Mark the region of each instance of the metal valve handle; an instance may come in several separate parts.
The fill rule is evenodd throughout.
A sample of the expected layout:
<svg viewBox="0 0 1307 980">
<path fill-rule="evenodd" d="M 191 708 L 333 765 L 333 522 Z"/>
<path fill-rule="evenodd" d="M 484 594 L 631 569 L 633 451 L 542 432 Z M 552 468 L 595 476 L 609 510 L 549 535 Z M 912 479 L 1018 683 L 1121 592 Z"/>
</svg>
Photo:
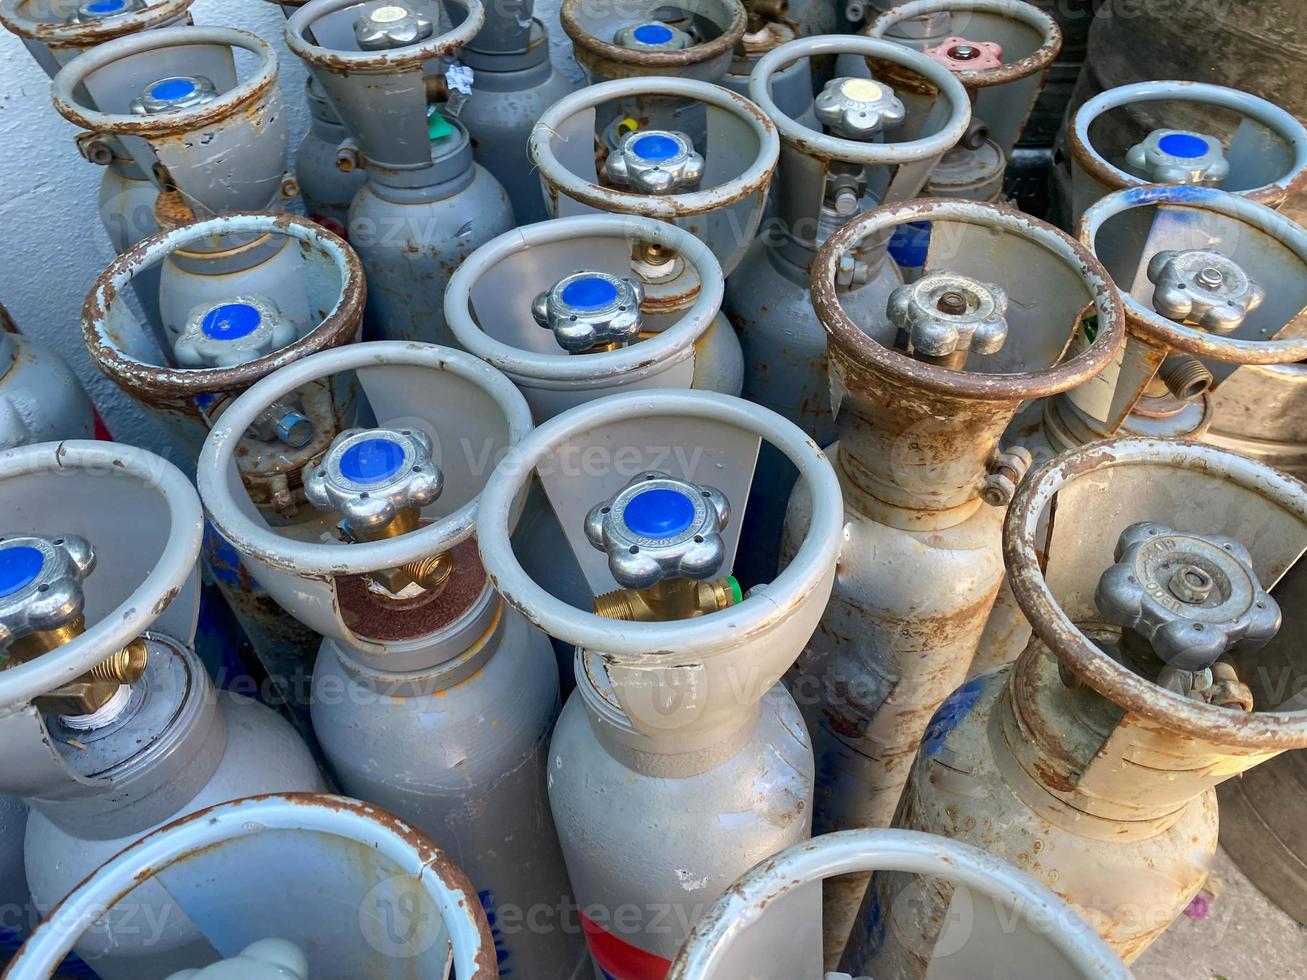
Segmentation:
<svg viewBox="0 0 1307 980">
<path fill-rule="evenodd" d="M 720 534 L 730 517 L 730 504 L 718 489 L 678 479 L 654 470 L 637 476 L 611 499 L 592 508 L 585 519 L 585 535 L 596 549 L 607 552 L 609 569 L 618 583 L 627 588 L 645 589 L 671 578 L 704 580 L 717 574 L 725 558 L 725 544 Z"/>
<path fill-rule="evenodd" d="M 1003 67 L 1002 46 L 995 42 L 969 40 L 962 37 L 953 36 L 947 38 L 937 46 L 924 48 L 924 54 L 953 71 L 968 71 Z"/>
<path fill-rule="evenodd" d="M 1173 668 L 1190 671 L 1203 671 L 1232 649 L 1257 649 L 1275 636 L 1281 623 L 1280 608 L 1255 577 L 1249 552 L 1239 541 L 1225 536 L 1175 531 L 1157 523 L 1141 522 L 1124 529 L 1115 550 L 1115 563 L 1102 574 L 1095 595 L 1096 606 L 1107 621 L 1143 636 L 1157 657 Z"/>
<path fill-rule="evenodd" d="M 1005 316 L 1008 305 L 1007 293 L 999 287 L 945 271 L 928 273 L 916 282 L 897 286 L 891 294 L 887 306 L 888 320 L 908 335 L 913 352 L 931 358 L 945 358 L 958 353 L 973 352 L 987 354 L 1001 350 L 1007 335 L 1008 326 Z"/>
<path fill-rule="evenodd" d="M 537 323 L 553 332 L 559 345 L 571 353 L 582 353 L 601 345 L 630 343 L 638 338 L 642 322 L 641 308 L 644 298 L 643 284 L 630 277 L 620 277 L 598 272 L 579 271 L 562 279 L 549 289 L 537 295 L 532 304 L 532 314 Z"/>
<path fill-rule="evenodd" d="M 85 0 L 69 20 L 74 23 L 89 23 L 145 9 L 146 5 L 145 0 Z"/>
<path fill-rule="evenodd" d="M 130 103 L 130 111 L 137 115 L 155 115 L 202 106 L 217 98 L 216 86 L 209 78 L 202 76 L 179 76 L 164 77 L 151 83 Z"/>
<path fill-rule="evenodd" d="M 840 77 L 829 80 L 814 101 L 815 116 L 836 135 L 852 140 L 868 140 L 885 130 L 902 123 L 906 116 L 906 109 L 891 87 L 871 79 Z"/>
<path fill-rule="evenodd" d="M 355 38 L 362 51 L 378 51 L 404 47 L 429 38 L 435 27 L 429 15 L 405 4 L 391 2 L 367 9 L 355 21 L 353 27 Z"/>
<path fill-rule="evenodd" d="M 202 304 L 192 309 L 174 344 L 174 355 L 178 364 L 184 367 L 230 367 L 251 361 L 271 353 L 293 342 L 298 334 L 294 324 L 282 317 L 275 304 L 267 297 L 246 294 L 218 304 Z"/>
<path fill-rule="evenodd" d="M 428 435 L 416 428 L 394 429 L 347 429 L 335 439 L 320 465 L 306 468 L 303 480 L 305 495 L 309 502 L 321 510 L 335 510 L 341 514 L 351 535 L 367 540 L 382 531 L 403 512 L 415 510 L 436 500 L 443 489 L 443 474 L 431 459 L 432 445 Z"/>
<path fill-rule="evenodd" d="M 621 28 L 615 32 L 613 39 L 615 45 L 628 49 L 644 51 L 670 51 L 687 49 L 695 44 L 694 38 L 686 32 L 659 21 L 647 21 Z"/>
<path fill-rule="evenodd" d="M 1158 251 L 1149 262 L 1146 275 L 1154 284 L 1153 305 L 1155 310 L 1173 321 L 1190 323 L 1219 334 L 1228 334 L 1241 326 L 1248 314 L 1257 309 L 1265 299 L 1265 290 L 1248 276 L 1238 264 L 1217 252 L 1204 249 Z"/>
<path fill-rule="evenodd" d="M 95 566 L 95 553 L 87 540 L 74 534 L 50 539 L 34 536 L 12 537 L 0 542 L 0 649 L 5 649 L 14 641 L 33 633 L 57 629 L 71 624 L 82 614 L 84 602 L 82 582 Z"/>
<path fill-rule="evenodd" d="M 612 184 L 645 194 L 662 195 L 697 189 L 706 169 L 704 159 L 695 149 L 689 137 L 682 133 L 664 130 L 638 130 L 627 135 L 605 161 L 605 175 Z"/>
<path fill-rule="evenodd" d="M 1220 141 L 1213 136 L 1189 131 L 1159 129 L 1153 131 L 1141 142 L 1130 149 L 1126 155 L 1126 163 L 1139 175 L 1154 183 L 1180 184 L 1217 183 L 1229 175 L 1230 167 Z"/>
</svg>

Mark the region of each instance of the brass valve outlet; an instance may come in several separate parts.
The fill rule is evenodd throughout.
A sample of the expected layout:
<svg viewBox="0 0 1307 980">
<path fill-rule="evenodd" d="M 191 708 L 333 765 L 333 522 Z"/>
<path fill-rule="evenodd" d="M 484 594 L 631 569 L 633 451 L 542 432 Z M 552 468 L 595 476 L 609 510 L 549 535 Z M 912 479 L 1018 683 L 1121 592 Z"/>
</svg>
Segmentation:
<svg viewBox="0 0 1307 980">
<path fill-rule="evenodd" d="M 644 622 L 665 622 L 687 619 L 720 611 L 743 600 L 740 588 L 734 577 L 728 576 L 717 580 L 701 581 L 686 579 L 667 579 L 647 589 L 619 589 L 594 597 L 594 614 L 607 618 Z"/>
<path fill-rule="evenodd" d="M 25 663 L 63 646 L 85 631 L 83 580 L 95 567 L 95 555 L 88 541 L 75 535 L 47 539 L 33 536 L 8 538 L 0 546 L 0 645 L 4 658 L 1 670 Z M 148 662 L 148 648 L 139 637 L 80 676 L 33 700 L 40 711 L 70 716 L 89 715 L 101 709 L 122 687 L 141 678 Z"/>
</svg>

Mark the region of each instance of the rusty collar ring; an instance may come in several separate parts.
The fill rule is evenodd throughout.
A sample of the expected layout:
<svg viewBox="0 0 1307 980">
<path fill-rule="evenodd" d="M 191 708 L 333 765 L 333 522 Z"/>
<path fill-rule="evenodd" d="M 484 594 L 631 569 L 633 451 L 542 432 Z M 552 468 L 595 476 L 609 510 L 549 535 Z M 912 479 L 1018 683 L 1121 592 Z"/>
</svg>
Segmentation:
<svg viewBox="0 0 1307 980">
<path fill-rule="evenodd" d="M 1232 111 L 1264 126 L 1286 143 L 1294 159 L 1287 173 L 1276 181 L 1254 188 L 1233 192 L 1266 205 L 1274 206 L 1307 184 L 1307 128 L 1287 111 L 1261 98 L 1232 88 L 1204 83 L 1180 81 L 1149 81 L 1108 89 L 1086 102 L 1075 113 L 1067 134 L 1073 159 L 1091 179 L 1111 190 L 1149 183 L 1113 165 L 1092 146 L 1089 135 L 1092 124 L 1108 111 L 1135 103 L 1175 101 L 1209 105 Z"/>
<path fill-rule="evenodd" d="M 1107 943 L 1065 901 L 1028 874 L 981 849 L 940 835 L 900 829 L 858 829 L 827 833 L 789 847 L 746 872 L 699 918 L 667 975 L 667 980 L 713 980 L 730 975 L 730 968 L 739 963 L 732 951 L 750 929 L 766 928 L 767 909 L 783 897 L 811 883 L 843 874 L 886 871 L 942 878 L 957 883 L 1012 913 L 1014 919 L 1041 935 L 1067 961 L 1067 974 L 1104 980 L 1131 980 L 1130 972 Z M 1045 922 L 1057 923 L 1057 929 L 1038 928 Z"/>
<path fill-rule="evenodd" d="M 831 339 L 875 367 L 921 389 L 947 396 L 999 401 L 1017 401 L 1048 396 L 1074 387 L 1099 373 L 1115 356 L 1125 339 L 1125 315 L 1120 295 L 1100 262 L 1083 245 L 1052 226 L 1011 208 L 965 200 L 925 198 L 877 208 L 843 226 L 823 244 L 812 264 L 811 291 L 813 306 Z M 863 242 L 910 222 L 953 221 L 993 228 L 1035 242 L 1056 255 L 1080 273 L 1098 315 L 1098 332 L 1088 348 L 1069 360 L 1038 371 L 1008 374 L 986 374 L 951 370 L 919 361 L 879 344 L 850 318 L 840 303 L 835 281 L 840 258 Z"/>
<path fill-rule="evenodd" d="M 1272 238 L 1303 262 L 1303 276 L 1307 279 L 1307 231 L 1292 220 L 1250 198 L 1209 187 L 1189 185 L 1146 185 L 1114 191 L 1093 204 L 1082 217 L 1078 228 L 1080 241 L 1093 252 L 1100 231 L 1109 220 L 1134 208 L 1162 206 L 1214 213 L 1250 227 L 1254 233 Z M 1171 321 L 1121 290 L 1122 299 L 1131 320 L 1131 333 L 1138 333 L 1144 340 L 1199 357 L 1230 363 L 1271 365 L 1293 363 L 1307 359 L 1307 336 L 1260 340 L 1223 336 Z"/>
<path fill-rule="evenodd" d="M 459 980 L 490 980 L 497 975 L 494 945 L 482 905 L 465 873 L 423 833 L 377 807 L 344 797 L 315 793 L 260 794 L 200 809 L 147 834 L 94 871 L 48 911 L 9 966 L 12 975 L 50 976 L 95 920 L 129 895 L 135 888 L 195 856 L 217 851 L 255 835 L 274 833 L 313 834 L 334 842 L 351 842 L 372 861 L 386 860 L 396 875 L 413 882 L 426 894 L 447 931 Z"/>
<path fill-rule="evenodd" d="M 596 0 L 563 0 L 559 8 L 560 24 L 576 49 L 580 49 L 581 56 L 578 61 L 589 59 L 611 62 L 626 67 L 646 70 L 656 78 L 663 69 L 693 66 L 725 56 L 735 48 L 747 30 L 747 12 L 739 0 L 719 0 L 730 12 L 730 19 L 717 38 L 682 49 L 666 51 L 651 51 L 626 48 L 598 38 L 577 18 L 577 9 L 593 4 Z M 663 5 L 651 1 L 646 8 L 651 20 Z M 614 5 L 632 14 L 642 13 L 632 5 L 619 3 Z"/>
<path fill-rule="evenodd" d="M 147 137 L 187 132 L 227 117 L 277 83 L 277 56 L 269 43 L 247 31 L 230 28 L 183 26 L 146 31 L 110 40 L 79 55 L 61 69 L 52 81 L 52 96 L 56 110 L 71 122 L 92 132 Z M 89 76 L 117 61 L 157 49 L 211 45 L 242 49 L 258 55 L 260 62 L 251 75 L 208 103 L 157 115 L 143 116 L 125 113 L 106 113 L 82 104 L 77 93 Z"/>
<path fill-rule="evenodd" d="M 803 38 L 780 45 L 763 56 L 754 67 L 749 82 L 749 97 L 774 123 L 781 137 L 805 154 L 828 157 L 852 163 L 892 165 L 922 161 L 941 156 L 961 140 L 970 122 L 971 103 L 968 93 L 953 72 L 923 54 L 893 42 L 850 35 L 829 35 Z M 802 59 L 839 54 L 850 54 L 887 61 L 919 75 L 937 88 L 952 110 L 947 124 L 934 134 L 903 142 L 863 142 L 831 136 L 810 128 L 785 114 L 772 99 L 770 89 L 773 75 Z"/>
<path fill-rule="evenodd" d="M 484 25 L 486 16 L 483 0 L 460 0 L 460 5 L 466 7 L 467 15 L 463 21 L 449 31 L 401 48 L 373 51 L 335 49 L 321 46 L 308 40 L 315 22 L 351 7 L 364 8 L 368 0 L 309 0 L 288 16 L 284 31 L 285 41 L 291 52 L 309 64 L 340 73 L 370 73 L 385 74 L 418 67 L 428 61 L 458 50 L 472 40 Z"/>
<path fill-rule="evenodd" d="M 9 479 L 31 480 L 46 473 L 51 481 L 80 470 L 100 478 L 130 480 L 161 497 L 169 515 L 167 544 L 134 590 L 115 608 L 97 615 L 84 632 L 60 646 L 58 650 L 0 672 L 0 690 L 6 707 L 25 703 L 89 671 L 106 657 L 106 651 L 121 648 L 150 629 L 196 571 L 203 533 L 203 509 L 191 481 L 173 464 L 149 451 L 121 443 L 86 440 L 70 440 L 18 447 L 0 453 L 0 483 Z"/>
<path fill-rule="evenodd" d="M 543 423 L 500 463 L 484 487 L 476 520 L 483 565 L 503 598 L 553 637 L 620 658 L 624 666 L 661 668 L 694 662 L 728 652 L 793 618 L 802 604 L 816 601 L 824 608 L 843 536 L 844 514 L 836 471 L 816 444 L 791 422 L 759 405 L 721 393 L 680 389 L 623 392 L 581 404 Z M 812 493 L 813 515 L 806 534 L 793 559 L 771 582 L 754 588 L 744 600 L 710 616 L 666 622 L 627 622 L 603 617 L 561 601 L 531 578 L 522 566 L 510 541 L 515 515 L 535 470 L 562 444 L 602 429 L 614 420 L 632 418 L 695 418 L 722 424 L 744 438 L 763 439 L 794 463 Z"/>
<path fill-rule="evenodd" d="M 444 296 L 444 317 L 461 346 L 496 368 L 529 381 L 601 383 L 615 379 L 636 379 L 692 355 L 696 341 L 711 327 L 722 303 L 724 284 L 720 266 L 710 249 L 691 233 L 673 225 L 638 216 L 602 214 L 553 219 L 520 227 L 496 237 L 470 254 L 451 277 Z M 646 242 L 665 244 L 698 270 L 701 286 L 693 303 L 671 326 L 648 339 L 617 350 L 576 357 L 560 349 L 552 354 L 508 345 L 485 332 L 472 317 L 472 293 L 483 276 L 497 264 L 526 251 L 579 238 L 609 238 L 616 243 Z"/>
<path fill-rule="evenodd" d="M 555 102 L 537 120 L 528 138 L 528 154 L 544 181 L 572 199 L 600 210 L 667 220 L 712 212 L 768 187 L 779 158 L 779 142 L 776 126 L 748 99 L 720 86 L 697 80 L 673 77 L 636 77 L 597 83 L 583 88 Z M 664 195 L 648 195 L 606 187 L 577 176 L 557 158 L 551 143 L 570 118 L 616 99 L 635 95 L 672 96 L 695 101 L 730 112 L 750 126 L 758 142 L 758 154 L 748 168 L 737 177 L 704 190 Z"/>
<path fill-rule="evenodd" d="M 97 279 L 82 309 L 82 331 L 90 356 L 97 366 L 121 387 L 134 393 L 146 386 L 168 401 L 218 392 L 242 391 L 262 378 L 305 356 L 349 342 L 357 332 L 367 294 L 360 260 L 345 241 L 323 227 L 303 217 L 283 213 L 247 212 L 226 214 L 194 221 L 151 235 L 117 257 Z M 241 365 L 210 368 L 176 368 L 141 361 L 119 345 L 106 325 L 109 310 L 135 276 L 191 242 L 209 237 L 244 233 L 285 235 L 326 253 L 333 259 L 341 281 L 340 298 L 315 328 L 285 347 Z"/>
<path fill-rule="evenodd" d="M 24 10 L 30 0 L 4 0 L 0 5 L 0 23 L 11 32 L 23 38 L 54 46 L 80 46 L 91 47 L 115 38 L 151 29 L 186 12 L 194 0 L 157 0 L 143 8 L 110 17 L 83 22 L 43 21 L 24 16 Z"/>
<path fill-rule="evenodd" d="M 1039 32 L 1043 39 L 1039 48 L 1023 58 L 996 68 L 958 70 L 953 73 L 968 90 L 1007 84 L 1047 70 L 1051 67 L 1061 50 L 1063 41 L 1062 32 L 1055 20 L 1044 11 L 1023 0 L 910 0 L 904 4 L 892 7 L 879 15 L 862 33 L 869 38 L 883 39 L 889 29 L 913 18 L 935 13 L 990 14 L 1024 24 Z"/>
<path fill-rule="evenodd" d="M 237 397 L 215 421 L 198 460 L 196 481 L 213 525 L 229 542 L 239 542 L 238 551 L 272 567 L 303 578 L 371 573 L 382 568 L 395 567 L 448 550 L 473 535 L 477 496 L 450 513 L 417 531 L 380 541 L 332 544 L 295 540 L 249 517 L 249 508 L 237 503 L 232 475 L 236 470 L 235 452 L 241 436 L 267 406 L 301 386 L 342 372 L 397 365 L 427 370 L 434 376 L 444 371 L 468 381 L 489 394 L 503 414 L 510 448 L 531 432 L 531 414 L 523 396 L 504 375 L 467 352 L 419 342 L 383 341 L 353 344 L 308 356 L 269 375 Z"/>
<path fill-rule="evenodd" d="M 1257 492 L 1307 525 L 1307 488 L 1289 476 L 1234 452 L 1186 441 L 1123 437 L 1089 444 L 1055 457 L 1022 481 L 1007 512 L 1003 533 L 1004 558 L 1013 594 L 1039 639 L 1086 684 L 1118 706 L 1193 738 L 1210 740 L 1218 744 L 1271 751 L 1307 747 L 1307 711 L 1243 713 L 1203 704 L 1152 684 L 1105 654 L 1065 615 L 1044 578 L 1040 557 L 1043 547 L 1040 517 L 1065 485 L 1105 469 L 1135 463 L 1160 463 L 1224 478 Z"/>
</svg>

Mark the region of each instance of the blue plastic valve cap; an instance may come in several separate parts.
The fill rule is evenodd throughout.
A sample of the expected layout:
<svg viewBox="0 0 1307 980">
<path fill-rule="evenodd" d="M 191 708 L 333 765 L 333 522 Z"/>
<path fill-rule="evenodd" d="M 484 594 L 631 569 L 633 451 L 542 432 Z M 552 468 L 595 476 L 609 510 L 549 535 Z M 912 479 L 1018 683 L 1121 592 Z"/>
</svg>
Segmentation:
<svg viewBox="0 0 1307 980">
<path fill-rule="evenodd" d="M 685 493 L 665 488 L 653 488 L 633 496 L 626 504 L 622 516 L 627 528 L 635 534 L 647 538 L 666 538 L 682 533 L 691 525 L 695 516 L 695 504 Z"/>
<path fill-rule="evenodd" d="M 577 279 L 569 283 L 561 290 L 560 297 L 562 302 L 573 308 L 584 309 L 597 309 L 609 305 L 615 301 L 618 294 L 616 286 L 608 279 L 596 276 Z"/>
<path fill-rule="evenodd" d="M 1178 158 L 1189 159 L 1201 157 L 1209 151 L 1209 144 L 1207 140 L 1198 136 L 1181 133 L 1171 133 L 1160 138 L 1157 145 L 1162 152 Z"/>
<path fill-rule="evenodd" d="M 373 438 L 360 441 L 351 446 L 341 455 L 339 465 L 341 474 L 352 482 L 360 484 L 374 484 L 390 479 L 405 463 L 405 451 L 401 445 L 386 439 Z"/>
<path fill-rule="evenodd" d="M 632 142 L 631 149 L 639 157 L 645 160 L 657 162 L 667 160 L 675 157 L 681 152 L 681 148 L 677 141 L 667 136 L 653 134 L 640 137 Z"/>
<path fill-rule="evenodd" d="M 191 95 L 196 91 L 196 84 L 188 79 L 180 78 L 173 78 L 164 80 L 154 85 L 150 90 L 151 97 L 157 100 L 165 102 L 178 100 Z"/>
<path fill-rule="evenodd" d="M 652 45 L 664 44 L 672 39 L 673 33 L 669 28 L 661 24 L 646 24 L 638 27 L 632 32 L 632 36 L 641 43 Z"/>
<path fill-rule="evenodd" d="M 0 550 L 0 597 L 6 597 L 19 591 L 33 582 L 40 573 L 44 563 L 44 556 L 38 549 L 27 546 L 16 546 L 6 549 Z"/>
<path fill-rule="evenodd" d="M 229 303 L 215 307 L 205 314 L 201 326 L 202 332 L 208 337 L 218 340 L 236 340 L 247 336 L 256 330 L 261 322 L 261 316 L 257 308 L 247 303 Z"/>
</svg>

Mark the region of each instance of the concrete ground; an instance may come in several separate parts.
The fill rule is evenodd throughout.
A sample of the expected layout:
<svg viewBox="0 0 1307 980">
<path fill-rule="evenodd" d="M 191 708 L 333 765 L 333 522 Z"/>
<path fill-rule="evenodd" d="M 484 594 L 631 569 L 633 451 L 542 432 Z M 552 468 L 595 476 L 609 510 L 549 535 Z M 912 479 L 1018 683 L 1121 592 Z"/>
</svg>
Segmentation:
<svg viewBox="0 0 1307 980">
<path fill-rule="evenodd" d="M 1307 977 L 1307 931 L 1266 899 L 1221 850 L 1216 857 L 1207 890 L 1212 894 L 1208 918 L 1197 920 L 1182 916 L 1133 964 L 1137 980 L 1302 980 Z"/>
</svg>

